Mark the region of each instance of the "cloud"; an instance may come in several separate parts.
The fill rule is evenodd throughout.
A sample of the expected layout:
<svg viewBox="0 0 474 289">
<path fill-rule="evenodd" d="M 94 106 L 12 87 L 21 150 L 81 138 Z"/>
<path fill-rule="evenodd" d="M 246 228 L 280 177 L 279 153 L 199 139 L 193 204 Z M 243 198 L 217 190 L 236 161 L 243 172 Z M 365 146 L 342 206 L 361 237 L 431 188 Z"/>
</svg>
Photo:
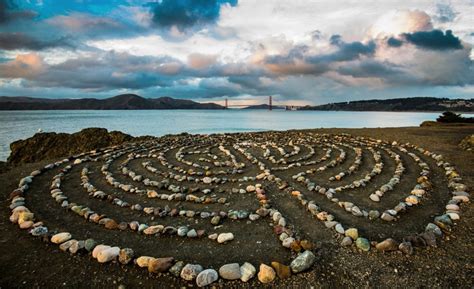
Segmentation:
<svg viewBox="0 0 474 289">
<path fill-rule="evenodd" d="M 16 5 L 15 1 L 11 0 L 0 0 L 0 24 L 4 24 L 8 22 L 17 20 L 26 19 L 31 19 L 37 16 L 37 13 L 33 11 L 29 10 L 19 10 L 17 5 Z"/>
<path fill-rule="evenodd" d="M 391 47 L 400 47 L 403 43 L 403 41 L 395 38 L 394 37 L 390 37 L 387 41 L 387 44 Z"/>
<path fill-rule="evenodd" d="M 4 63 L 0 63 L 0 78 L 20 78 L 31 79 L 39 75 L 44 69 L 44 63 L 41 57 L 34 53 L 27 54 L 17 55 L 15 59 Z"/>
<path fill-rule="evenodd" d="M 334 51 L 327 53 L 316 53 L 313 48 L 307 45 L 297 45 L 293 47 L 285 54 L 270 55 L 265 57 L 263 63 L 272 73 L 287 75 L 309 74 L 318 75 L 322 74 L 330 70 L 333 63 L 349 61 L 358 59 L 362 56 L 368 56 L 373 55 L 376 49 L 376 45 L 374 41 L 370 41 L 366 43 L 356 41 L 352 42 L 344 42 L 340 35 L 332 35 L 329 40 L 330 45 L 334 46 Z"/>
<path fill-rule="evenodd" d="M 456 18 L 458 14 L 458 13 L 454 11 L 450 4 L 441 3 L 437 3 L 436 8 L 436 13 L 437 13 L 434 17 L 434 19 L 442 23 L 446 23 L 453 22 Z"/>
<path fill-rule="evenodd" d="M 382 15 L 375 22 L 370 28 L 368 33 L 371 38 L 383 38 L 401 34 L 404 33 L 409 33 L 419 31 L 424 31 L 433 29 L 431 18 L 426 12 L 418 10 L 395 10 Z"/>
<path fill-rule="evenodd" d="M 446 30 L 445 34 L 444 32 L 436 29 L 431 31 L 423 31 L 411 33 L 407 33 L 403 34 L 403 35 L 407 42 L 411 43 L 422 48 L 439 50 L 454 49 L 462 49 L 463 47 L 459 38 L 453 35 L 452 30 Z"/>
<path fill-rule="evenodd" d="M 209 0 L 205 1 L 201 0 L 163 0 L 152 5 L 153 19 L 154 23 L 161 27 L 169 28 L 176 27 L 180 30 L 185 30 L 192 27 L 215 23 L 220 15 L 221 5 L 227 4 L 233 6 L 237 5 L 237 0 Z"/>
<path fill-rule="evenodd" d="M 0 49 L 7 50 L 11 50 L 24 49 L 37 51 L 46 49 L 50 48 L 61 47 L 70 49 L 75 47 L 75 46 L 68 37 L 63 37 L 55 40 L 47 41 L 37 39 L 23 33 L 10 33 L 6 32 L 4 33 L 0 32 Z"/>
<path fill-rule="evenodd" d="M 217 55 L 208 55 L 197 53 L 193 53 L 188 55 L 188 64 L 191 68 L 196 69 L 203 69 L 208 67 L 216 63 L 217 61 Z"/>
</svg>

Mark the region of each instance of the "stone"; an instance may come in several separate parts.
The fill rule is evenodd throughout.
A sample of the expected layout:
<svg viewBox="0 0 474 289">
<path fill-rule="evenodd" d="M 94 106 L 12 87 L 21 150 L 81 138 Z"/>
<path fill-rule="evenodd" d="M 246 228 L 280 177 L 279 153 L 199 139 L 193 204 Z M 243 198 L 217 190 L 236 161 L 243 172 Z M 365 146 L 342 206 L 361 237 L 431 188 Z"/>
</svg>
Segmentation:
<svg viewBox="0 0 474 289">
<path fill-rule="evenodd" d="M 110 219 L 104 224 L 105 228 L 112 230 L 117 229 L 118 227 L 118 223 L 114 220 L 112 219 Z"/>
<path fill-rule="evenodd" d="M 186 236 L 189 230 L 186 226 L 182 226 L 178 228 L 177 233 L 178 236 L 182 237 Z"/>
<path fill-rule="evenodd" d="M 438 236 L 442 236 L 443 234 L 440 228 L 436 225 L 432 223 L 428 223 L 425 229 L 425 231 L 430 231 L 434 233 L 434 234 Z"/>
<path fill-rule="evenodd" d="M 246 262 L 241 266 L 240 265 L 241 281 L 246 282 L 248 281 L 255 276 L 256 272 L 256 268 L 250 263 Z"/>
<path fill-rule="evenodd" d="M 72 254 L 76 254 L 79 250 L 84 249 L 85 245 L 85 241 L 81 240 L 82 241 L 73 242 L 73 243 L 69 248 L 69 252 Z"/>
<path fill-rule="evenodd" d="M 73 237 L 72 236 L 71 234 L 67 232 L 62 232 L 64 233 L 59 233 L 52 236 L 51 238 L 51 242 L 56 244 L 60 244 L 69 240 Z"/>
<path fill-rule="evenodd" d="M 150 261 L 156 258 L 148 256 L 139 256 L 135 261 L 135 262 L 138 266 L 142 268 L 147 267 L 148 267 Z"/>
<path fill-rule="evenodd" d="M 284 279 L 289 277 L 291 276 L 291 272 L 290 267 L 282 264 L 278 262 L 272 262 L 271 265 L 274 269 L 275 270 L 277 275 L 280 279 Z"/>
<path fill-rule="evenodd" d="M 415 205 L 419 204 L 420 200 L 420 198 L 414 195 L 410 195 L 412 196 L 408 196 L 405 200 L 405 202 L 410 204 Z"/>
<path fill-rule="evenodd" d="M 408 255 L 412 255 L 413 253 L 413 247 L 411 243 L 412 242 L 402 242 L 401 244 L 400 242 L 399 249 L 400 251 Z"/>
<path fill-rule="evenodd" d="M 368 214 L 369 219 L 372 220 L 378 219 L 380 216 L 380 215 L 379 211 L 375 210 L 370 210 Z"/>
<path fill-rule="evenodd" d="M 76 240 L 71 240 L 61 243 L 59 247 L 60 249 L 61 250 L 65 252 L 69 250 L 69 249 L 73 244 L 74 243 L 79 241 Z"/>
<path fill-rule="evenodd" d="M 254 192 L 256 189 L 256 187 L 252 185 L 250 185 L 246 187 L 246 191 L 250 193 L 250 192 Z"/>
<path fill-rule="evenodd" d="M 24 221 L 20 223 L 19 224 L 19 228 L 22 229 L 28 229 L 32 227 L 33 227 L 34 223 L 33 221 Z"/>
<path fill-rule="evenodd" d="M 169 272 L 176 277 L 180 277 L 181 272 L 184 266 L 185 265 L 183 261 L 177 261 L 169 270 Z"/>
<path fill-rule="evenodd" d="M 202 271 L 197 275 L 196 279 L 196 283 L 198 287 L 202 287 L 207 286 L 218 280 L 218 273 L 213 269 L 207 269 Z"/>
<path fill-rule="evenodd" d="M 198 236 L 198 235 L 195 229 L 192 229 L 188 231 L 186 235 L 186 236 L 190 238 L 194 238 Z"/>
<path fill-rule="evenodd" d="M 283 247 L 288 248 L 290 248 L 292 243 L 296 241 L 295 240 L 293 237 L 289 237 L 285 239 L 282 242 Z"/>
<path fill-rule="evenodd" d="M 345 236 L 341 242 L 341 246 L 349 246 L 351 245 L 353 241 L 351 237 L 346 236 L 346 238 Z"/>
<path fill-rule="evenodd" d="M 385 252 L 386 251 L 393 251 L 397 250 L 399 246 L 398 242 L 391 238 L 389 238 L 385 240 L 381 242 L 380 242 L 376 245 L 376 249 L 379 251 Z"/>
<path fill-rule="evenodd" d="M 307 240 L 301 240 L 300 244 L 303 249 L 306 250 L 312 250 L 314 248 L 314 244 L 311 242 Z"/>
<path fill-rule="evenodd" d="M 357 248 L 358 248 L 364 251 L 369 251 L 370 249 L 370 242 L 365 238 L 360 237 L 356 240 L 356 244 Z"/>
<path fill-rule="evenodd" d="M 153 235 L 158 233 L 164 229 L 164 226 L 162 225 L 153 225 L 155 226 L 150 226 L 147 228 L 143 230 L 143 233 L 147 235 Z"/>
<path fill-rule="evenodd" d="M 158 272 L 162 273 L 167 271 L 172 267 L 174 262 L 174 258 L 172 257 L 167 257 L 163 258 L 155 258 L 151 259 L 148 263 L 148 271 L 152 273 L 156 273 Z"/>
<path fill-rule="evenodd" d="M 380 198 L 379 196 L 375 194 L 371 194 L 369 197 L 372 201 L 376 202 L 380 202 Z"/>
<path fill-rule="evenodd" d="M 258 280 L 262 283 L 266 284 L 271 282 L 275 279 L 276 275 L 276 273 L 273 268 L 265 264 L 261 264 L 259 269 L 258 276 Z"/>
<path fill-rule="evenodd" d="M 91 239 L 87 239 L 86 241 L 85 239 L 85 249 L 90 252 L 96 247 L 97 243 L 95 240 Z"/>
<path fill-rule="evenodd" d="M 211 224 L 215 226 L 218 225 L 219 225 L 220 221 L 221 221 L 221 217 L 219 216 L 215 216 L 211 218 Z"/>
<path fill-rule="evenodd" d="M 182 269 L 180 274 L 181 278 L 187 281 L 193 281 L 202 270 L 203 272 L 203 268 L 201 265 L 197 264 L 186 264 Z"/>
<path fill-rule="evenodd" d="M 130 248 L 124 248 L 120 250 L 118 259 L 120 263 L 124 265 L 129 264 L 132 260 L 134 256 L 134 251 Z"/>
<path fill-rule="evenodd" d="M 390 222 L 391 221 L 395 220 L 395 217 L 388 213 L 384 213 L 386 212 L 382 213 L 381 218 L 382 220 Z"/>
<path fill-rule="evenodd" d="M 355 228 L 350 228 L 345 231 L 345 236 L 352 238 L 352 240 L 356 240 L 358 237 L 358 230 Z"/>
<path fill-rule="evenodd" d="M 240 267 L 238 263 L 229 263 L 231 264 L 226 264 L 220 267 L 219 270 L 219 274 L 223 279 L 232 280 L 240 279 L 241 278 Z"/>
<path fill-rule="evenodd" d="M 222 233 L 218 235 L 217 239 L 218 243 L 224 243 L 230 241 L 234 239 L 234 237 L 233 233 Z"/>
<path fill-rule="evenodd" d="M 25 222 L 32 222 L 34 219 L 34 214 L 30 212 L 24 211 L 22 212 L 20 212 L 18 216 L 18 224 L 20 225 Z"/>
<path fill-rule="evenodd" d="M 118 247 L 111 247 L 100 251 L 97 256 L 97 259 L 99 263 L 104 263 L 109 262 L 116 259 L 118 256 L 120 252 L 120 248 Z"/>
<path fill-rule="evenodd" d="M 291 262 L 290 266 L 293 273 L 297 273 L 302 272 L 308 269 L 313 265 L 316 260 L 316 256 L 310 251 L 304 251 L 304 252 L 300 254 Z"/>
<path fill-rule="evenodd" d="M 33 228 L 30 232 L 31 235 L 36 236 L 43 236 L 47 234 L 48 232 L 48 231 L 47 227 L 40 226 L 38 227 Z"/>
<path fill-rule="evenodd" d="M 345 232 L 345 231 L 342 225 L 340 224 L 336 224 L 335 228 L 336 232 L 338 232 L 340 234 L 344 234 Z"/>
</svg>

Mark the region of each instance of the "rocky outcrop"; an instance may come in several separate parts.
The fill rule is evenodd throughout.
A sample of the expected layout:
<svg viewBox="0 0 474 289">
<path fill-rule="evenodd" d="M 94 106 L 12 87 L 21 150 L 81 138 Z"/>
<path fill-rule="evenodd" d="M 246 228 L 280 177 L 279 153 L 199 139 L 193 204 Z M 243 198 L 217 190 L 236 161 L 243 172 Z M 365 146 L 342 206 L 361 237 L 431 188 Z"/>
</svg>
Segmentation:
<svg viewBox="0 0 474 289">
<path fill-rule="evenodd" d="M 135 140 L 140 140 L 145 139 L 142 137 L 138 139 L 118 131 L 113 131 L 109 132 L 103 128 L 88 128 L 72 134 L 62 133 L 36 133 L 33 137 L 23 140 L 18 140 L 10 144 L 11 153 L 7 161 L 8 164 L 15 164 L 36 162 L 43 160 L 56 159 L 104 147 L 116 145 Z"/>
</svg>

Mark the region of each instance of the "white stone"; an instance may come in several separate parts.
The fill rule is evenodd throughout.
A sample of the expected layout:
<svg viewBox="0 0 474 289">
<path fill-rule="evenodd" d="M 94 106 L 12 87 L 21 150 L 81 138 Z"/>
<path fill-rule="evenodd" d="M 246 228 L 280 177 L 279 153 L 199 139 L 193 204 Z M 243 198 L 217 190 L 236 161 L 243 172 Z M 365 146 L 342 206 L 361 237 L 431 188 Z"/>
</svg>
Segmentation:
<svg viewBox="0 0 474 289">
<path fill-rule="evenodd" d="M 224 243 L 230 241 L 234 239 L 234 237 L 233 233 L 222 233 L 218 235 L 217 239 L 218 243 Z"/>
</svg>

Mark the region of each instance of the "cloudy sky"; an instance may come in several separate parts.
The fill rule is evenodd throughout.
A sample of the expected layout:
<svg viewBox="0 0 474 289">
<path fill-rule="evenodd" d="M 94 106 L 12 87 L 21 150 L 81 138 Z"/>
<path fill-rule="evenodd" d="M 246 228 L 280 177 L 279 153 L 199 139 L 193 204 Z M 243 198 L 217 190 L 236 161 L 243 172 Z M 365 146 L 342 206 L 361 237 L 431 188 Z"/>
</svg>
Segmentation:
<svg viewBox="0 0 474 289">
<path fill-rule="evenodd" d="M 430 96 L 456 98 L 474 98 L 474 0 L 431 1 L 419 0 L 352 1 L 198 0 L 0 0 L 0 95 L 63 98 L 92 97 L 101 98 L 123 93 L 135 93 L 147 97 L 169 96 L 204 101 L 218 101 L 226 98 L 236 102 L 258 102 L 271 94 L 277 103 L 314 104 L 363 99 L 420 96 Z"/>
</svg>

